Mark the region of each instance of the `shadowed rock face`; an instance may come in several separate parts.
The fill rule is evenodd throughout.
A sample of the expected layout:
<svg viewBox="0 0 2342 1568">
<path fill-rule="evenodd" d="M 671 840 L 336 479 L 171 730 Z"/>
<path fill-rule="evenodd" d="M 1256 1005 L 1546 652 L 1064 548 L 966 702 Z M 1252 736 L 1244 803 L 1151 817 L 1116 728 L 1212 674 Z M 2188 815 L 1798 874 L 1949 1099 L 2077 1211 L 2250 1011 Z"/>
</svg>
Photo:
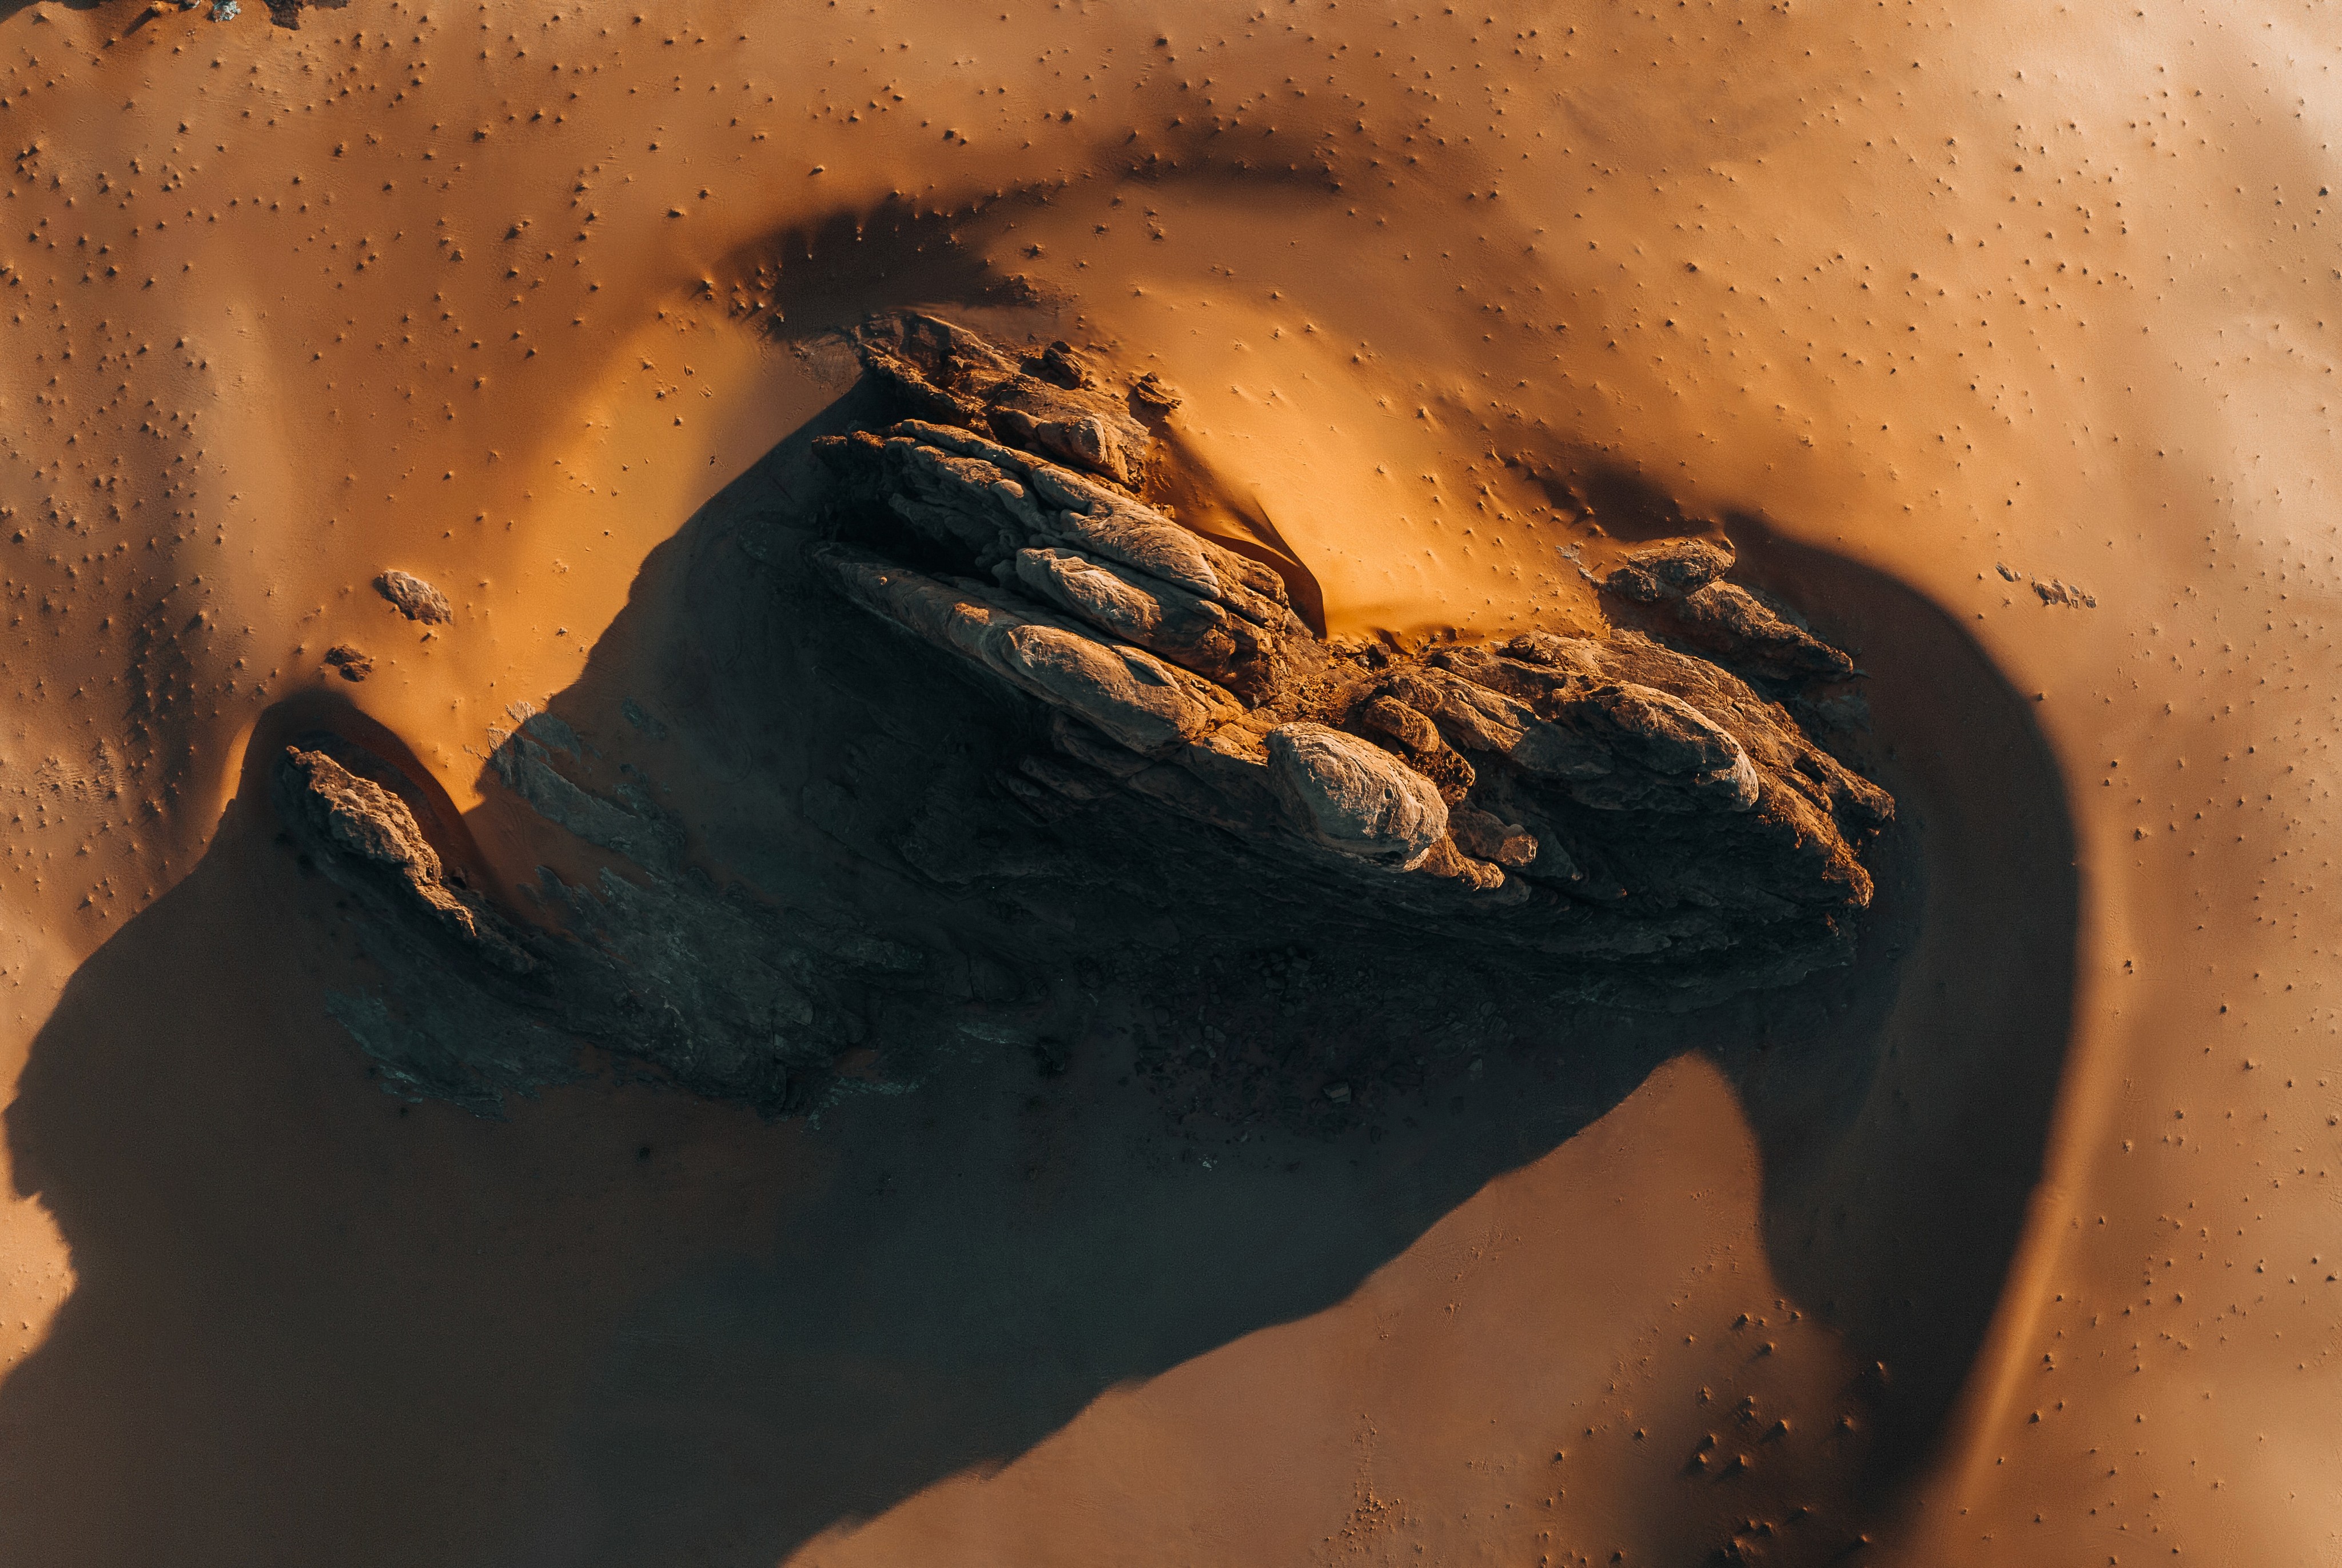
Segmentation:
<svg viewBox="0 0 2342 1568">
<path fill-rule="evenodd" d="M 537 714 L 499 745 L 491 764 L 520 800 L 586 842 L 625 858 L 629 872 L 575 886 L 543 870 L 534 894 L 549 924 L 527 925 L 500 916 L 428 843 L 414 804 L 353 766 L 395 775 L 390 765 L 331 735 L 285 748 L 270 774 L 279 823 L 309 865 L 356 898 L 371 917 L 360 926 L 365 954 L 390 980 L 390 992 L 334 996 L 328 1006 L 375 1063 L 387 1088 L 406 1097 L 448 1100 L 482 1114 L 495 1114 L 506 1095 L 575 1078 L 580 1042 L 643 1065 L 695 1093 L 776 1111 L 804 1107 L 807 1091 L 862 1034 L 856 999 L 922 968 L 923 954 L 899 944 L 806 918 L 780 922 L 753 900 L 725 893 L 680 863 L 680 827 L 636 790 L 608 799 L 583 792 L 551 764 L 553 750 L 579 744 L 556 719 Z"/>
<path fill-rule="evenodd" d="M 479 895 L 453 883 L 407 803 L 378 783 L 355 774 L 322 751 L 289 746 L 276 767 L 274 787 L 279 811 L 289 831 L 308 849 L 334 881 L 357 894 L 396 924 L 434 929 L 486 964 L 516 974 L 529 974 L 535 963 L 516 943 L 513 930 Z"/>
<path fill-rule="evenodd" d="M 1128 791 L 1224 830 L 1232 876 L 1263 880 L 1328 872 L 1402 924 L 1471 930 L 1476 940 L 1596 965 L 1630 964 L 1646 992 L 1706 1000 L 1741 987 L 1783 984 L 1845 955 L 1847 922 L 1872 896 L 1861 851 L 1894 812 L 1887 794 L 1847 770 L 1726 663 L 1777 684 L 1846 678 L 1853 663 L 1722 576 L 1735 563 L 1729 544 L 1683 539 L 1636 553 L 1604 583 L 1713 659 L 1625 630 L 1605 639 L 1538 634 L 1410 655 L 1323 644 L 1294 615 L 1277 574 L 1189 532 L 1145 499 L 1152 446 L 1144 424 L 1103 414 L 1117 402 L 1059 345 L 1051 352 L 1070 368 L 1055 380 L 1013 370 L 1010 356 L 964 328 L 909 316 L 872 328 L 862 347 L 871 375 L 913 418 L 815 444 L 839 484 L 832 501 L 842 540 L 814 551 L 815 565 L 853 603 L 1054 711 L 1055 766 L 1028 770 L 1018 793 L 1044 814 Z M 1038 434 L 1087 420 L 1111 432 L 1111 458 L 1067 459 L 1076 444 Z M 865 546 L 891 540 L 923 570 Z M 1013 385 L 1019 412 L 1004 419 L 996 396 Z"/>
</svg>

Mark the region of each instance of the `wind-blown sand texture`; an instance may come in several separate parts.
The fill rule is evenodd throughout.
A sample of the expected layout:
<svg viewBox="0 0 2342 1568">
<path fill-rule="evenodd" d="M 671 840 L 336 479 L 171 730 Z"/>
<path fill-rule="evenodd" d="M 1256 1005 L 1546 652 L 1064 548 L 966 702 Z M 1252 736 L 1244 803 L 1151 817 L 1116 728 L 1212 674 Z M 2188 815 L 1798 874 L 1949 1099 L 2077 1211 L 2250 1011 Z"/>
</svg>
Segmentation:
<svg viewBox="0 0 2342 1568">
<path fill-rule="evenodd" d="M 19 1565 L 1541 1563 L 2295 1563 L 2333 1553 L 2342 1275 L 2326 765 L 2335 727 L 2335 19 L 2316 6 L 1683 3 L 1535 10 L 1367 4 L 676 6 L 8 5 L 0 7 L 0 927 L 13 1197 L 0 1212 L 0 1562 Z M 1094 473 L 1253 568 L 1300 654 L 1443 671 L 1435 657 L 1648 632 L 1766 688 L 1773 734 L 1892 800 L 1892 827 L 1845 824 L 1828 952 L 1673 1004 L 1522 968 L 1441 904 L 1403 951 L 1376 899 L 1238 879 L 1246 822 L 1093 786 L 1032 684 L 993 684 L 837 593 L 835 551 L 860 548 L 817 444 L 900 422 L 863 348 L 900 311 L 927 311 L 1044 363 L 1060 340 L 1154 440 L 1146 474 L 1040 419 L 984 438 Z M 1529 884 L 1540 838 L 1363 711 L 1397 689 L 1279 709 L 1291 777 L 1351 779 L 1312 853 L 1442 857 L 1441 899 Z M 1730 539 L 1730 594 L 1683 612 L 1596 586 L 1639 547 Z M 1250 633 L 1191 590 L 1116 623 L 1214 664 L 1241 707 Z M 1040 541 L 1028 576 L 966 578 L 1030 621 L 1104 585 L 1096 552 Z M 1860 674 L 1746 663 L 1754 605 Z M 993 565 L 881 554 L 940 583 Z M 1699 778 L 1737 791 L 1725 724 Z"/>
</svg>

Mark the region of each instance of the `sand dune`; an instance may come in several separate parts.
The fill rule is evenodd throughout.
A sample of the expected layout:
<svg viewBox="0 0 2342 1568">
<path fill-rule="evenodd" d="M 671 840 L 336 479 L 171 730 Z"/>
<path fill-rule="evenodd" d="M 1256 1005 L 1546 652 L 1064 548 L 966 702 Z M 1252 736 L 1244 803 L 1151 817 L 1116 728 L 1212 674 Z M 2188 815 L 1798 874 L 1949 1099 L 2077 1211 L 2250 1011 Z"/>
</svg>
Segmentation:
<svg viewBox="0 0 2342 1568">
<path fill-rule="evenodd" d="M 2334 1093 L 2320 891 L 2330 710 L 2333 26 L 2313 10 L 1681 5 L 1546 15 L 1441 6 L 447 8 L 358 3 L 275 10 L 15 5 L 0 16 L 0 585 L 5 614 L 0 950 L 10 1044 L 0 1530 L 10 1563 L 1217 1561 L 1819 1562 L 2313 1562 L 2333 1534 Z M 1586 574 L 1647 539 L 1728 534 L 1746 577 L 1856 656 L 1866 710 L 1844 744 L 1898 804 L 1850 965 L 1695 1012 L 1565 1008 L 1506 993 L 1502 1043 L 1453 1050 L 1406 1091 L 1277 1122 L 1185 1018 L 1068 972 L 1023 994 L 992 976 L 1059 830 L 1016 826 L 922 882 L 866 858 L 1017 756 L 1016 713 L 927 667 L 878 659 L 774 539 L 806 526 L 810 444 L 867 413 L 848 329 L 909 306 L 1170 385 L 1176 515 L 1281 572 L 1313 632 L 1403 650 L 1604 632 L 1619 614 Z M 388 764 L 446 864 L 518 931 L 575 919 L 546 885 L 677 888 L 776 922 L 846 910 L 866 935 L 958 956 L 974 1034 L 882 1014 L 838 1062 L 837 1094 L 773 1118 L 641 1078 L 624 1041 L 508 1060 L 503 1120 L 387 1094 L 340 1001 L 395 985 L 378 931 L 283 842 L 265 780 L 285 741 L 331 732 Z M 1361 1004 L 1460 1008 L 1464 974 L 1346 974 L 1332 939 L 1272 1008 L 1234 936 L 1099 879 L 1079 906 L 1198 967 L 1184 983 L 1226 1036 L 1276 1015 L 1365 1054 Z M 395 570 L 445 595 L 447 620 L 409 619 L 375 584 Z M 528 758 L 625 820 L 525 799 Z M 1014 1034 L 1052 1008 L 1085 1021 L 1056 1062 Z"/>
</svg>

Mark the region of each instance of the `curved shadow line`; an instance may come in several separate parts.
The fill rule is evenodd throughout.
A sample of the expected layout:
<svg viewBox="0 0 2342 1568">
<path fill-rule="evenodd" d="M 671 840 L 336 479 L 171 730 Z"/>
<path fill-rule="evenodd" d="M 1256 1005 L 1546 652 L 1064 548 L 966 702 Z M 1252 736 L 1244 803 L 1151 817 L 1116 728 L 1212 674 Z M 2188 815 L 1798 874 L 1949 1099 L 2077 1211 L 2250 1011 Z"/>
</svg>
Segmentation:
<svg viewBox="0 0 2342 1568">
<path fill-rule="evenodd" d="M 550 712 L 711 804 L 707 847 L 782 903 L 849 879 L 865 912 L 888 907 L 966 966 L 966 1016 L 1064 1027 L 1072 1066 L 1044 1084 L 1018 1052 L 966 1046 L 944 1054 L 924 1094 L 856 1101 L 821 1135 L 826 1177 L 808 1181 L 788 1127 L 756 1145 L 792 1212 L 755 1241 L 711 1224 L 695 1187 L 630 1230 L 574 1204 L 596 1152 L 568 1146 L 558 1116 L 525 1113 L 490 1143 L 395 1114 L 322 1018 L 324 990 L 365 984 L 330 891 L 299 876 L 248 793 L 198 868 L 83 965 L 37 1039 L 5 1125 L 21 1192 L 41 1195 L 67 1235 L 81 1282 L 44 1345 L 0 1385 L 0 1555 L 15 1563 L 251 1562 L 264 1538 L 357 1562 L 421 1520 L 470 1519 L 485 1553 L 568 1530 L 579 1561 L 770 1563 L 844 1515 L 874 1513 L 941 1476 L 1026 1452 L 1109 1387 L 1336 1301 L 1494 1176 L 1546 1154 L 1685 1048 L 1713 1049 L 1738 1085 L 1763 1150 L 1767 1243 L 1781 1278 L 1887 1374 L 1857 1393 L 1878 1428 L 1862 1494 L 1877 1503 L 1937 1433 L 1989 1313 L 2033 1182 L 2070 1008 L 2074 879 L 2062 789 L 2027 707 L 1950 619 L 1898 584 L 1736 521 L 1754 573 L 1794 592 L 1873 669 L 1875 763 L 1907 805 L 1917 854 L 1892 866 L 1855 968 L 1686 1018 L 1524 1005 L 1480 1082 L 1421 1081 L 1393 1092 L 1390 1114 L 1330 1140 L 1263 1123 L 1207 1184 L 1191 1179 L 1197 1135 L 1130 1074 L 1147 1051 L 1204 1041 L 1064 983 L 1082 960 L 1065 930 L 1174 944 L 1198 975 L 1173 1002 L 1214 1006 L 1275 934 L 1172 920 L 1167 938 L 1103 891 L 1010 874 L 1016 856 L 1129 840 L 1002 826 L 990 873 L 956 887 L 870 858 L 936 799 L 1016 759 L 1021 731 L 806 584 L 748 569 L 742 541 L 787 517 L 803 432 L 654 552 L 627 605 Z M 1390 1007 L 1436 1014 L 1466 994 L 1453 977 L 1385 967 Z M 464 1479 L 494 1455 L 554 1479 L 525 1497 Z M 609 1103 L 621 1126 L 674 1116 L 641 1096 Z M 806 786 L 836 778 L 846 804 L 807 816 Z M 656 744 L 619 716 L 629 702 L 666 718 Z M 433 1126 L 418 1154 L 384 1129 Z M 882 1041 L 919 1020 L 876 1017 Z"/>
<path fill-rule="evenodd" d="M 1740 574 L 1791 599 L 1862 664 L 1872 720 L 1861 751 L 1916 832 L 1917 854 L 1895 898 L 1918 897 L 1918 946 L 1902 964 L 1901 994 L 1869 1044 L 1862 1086 L 1828 1094 L 1826 1075 L 1796 1084 L 1797 1055 L 1745 1057 L 1732 1064 L 1767 1152 L 1767 1240 L 1779 1276 L 1845 1331 L 1884 1384 L 1864 1490 L 1877 1501 L 1933 1452 L 1985 1343 L 2037 1185 L 2073 1026 L 2081 891 L 2065 777 L 2026 700 L 1947 611 L 1908 587 L 1831 553 L 1791 541 L 1758 515 L 1728 514 L 1724 522 L 1743 555 Z M 1891 919 L 1874 928 L 1862 964 L 1891 935 Z"/>
</svg>

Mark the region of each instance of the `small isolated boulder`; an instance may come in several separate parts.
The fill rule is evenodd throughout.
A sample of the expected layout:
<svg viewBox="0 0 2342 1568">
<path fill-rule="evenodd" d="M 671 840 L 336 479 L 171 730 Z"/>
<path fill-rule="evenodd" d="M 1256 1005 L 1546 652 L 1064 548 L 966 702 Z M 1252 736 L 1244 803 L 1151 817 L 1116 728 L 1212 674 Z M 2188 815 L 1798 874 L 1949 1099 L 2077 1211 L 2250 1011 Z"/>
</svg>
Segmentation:
<svg viewBox="0 0 2342 1568">
<path fill-rule="evenodd" d="M 1158 420 L 1166 417 L 1182 404 L 1182 397 L 1152 371 L 1141 376 L 1130 388 L 1128 398 L 1133 409 L 1143 418 Z"/>
<path fill-rule="evenodd" d="M 1447 834 L 1449 810 L 1434 783 L 1373 743 L 1312 722 L 1285 724 L 1269 732 L 1265 740 L 1270 780 L 1296 824 L 1314 840 L 1347 854 L 1404 869 L 1416 867 Z"/>
<path fill-rule="evenodd" d="M 405 572 L 394 569 L 384 572 L 375 581 L 374 585 L 378 593 L 409 619 L 429 624 L 442 624 L 452 620 L 452 608 L 445 595 L 427 582 Z"/>
<path fill-rule="evenodd" d="M 1068 390 L 1081 390 L 1096 385 L 1096 378 L 1084 359 L 1065 340 L 1056 340 L 1039 354 L 1028 360 L 1024 367 L 1028 374 Z"/>
<path fill-rule="evenodd" d="M 364 681 L 372 671 L 373 660 L 361 650 L 350 644 L 337 644 L 329 649 L 325 656 L 325 664 L 336 670 L 344 680 L 354 683 Z"/>
</svg>

